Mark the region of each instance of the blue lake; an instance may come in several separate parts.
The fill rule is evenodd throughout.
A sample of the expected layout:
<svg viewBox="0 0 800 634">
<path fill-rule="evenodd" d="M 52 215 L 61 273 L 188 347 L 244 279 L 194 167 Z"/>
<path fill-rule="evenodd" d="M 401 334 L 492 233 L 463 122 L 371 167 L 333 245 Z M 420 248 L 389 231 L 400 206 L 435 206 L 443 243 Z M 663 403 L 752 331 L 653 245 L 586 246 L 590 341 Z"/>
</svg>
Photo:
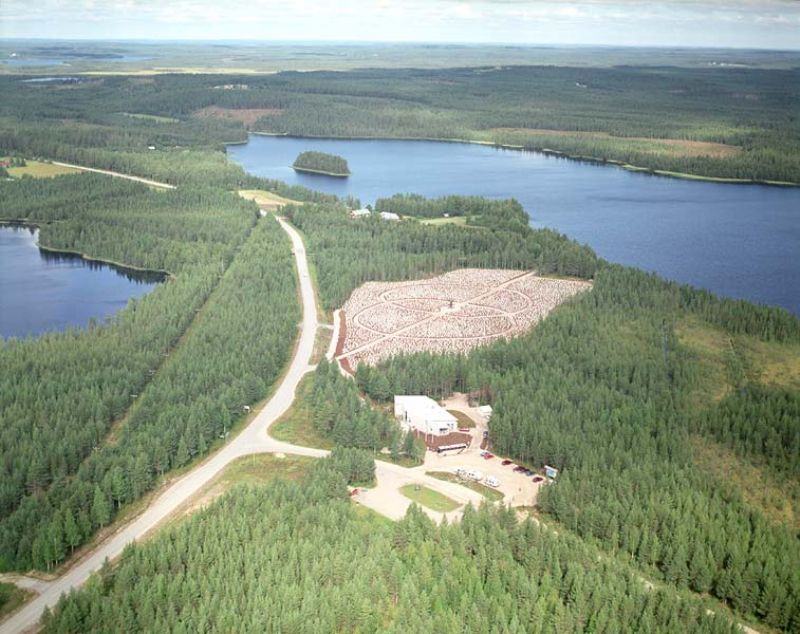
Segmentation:
<svg viewBox="0 0 800 634">
<path fill-rule="evenodd" d="M 163 278 L 162 274 L 133 271 L 83 259 L 76 255 L 54 253 L 40 250 L 36 244 L 37 230 L 28 227 L 0 225 L 0 337 L 5 338 L 37 335 L 50 331 L 61 331 L 70 326 L 84 328 L 93 317 L 98 323 L 125 307 L 130 298 L 142 296 Z"/>
<path fill-rule="evenodd" d="M 538 153 L 507 150 L 472 144 L 418 141 L 310 139 L 285 137 L 252 136 L 247 144 L 228 146 L 228 156 L 251 173 L 343 196 L 354 195 L 366 204 L 401 191 L 431 196 L 465 194 L 518 199 L 529 214 L 533 226 L 550 227 L 594 248 L 597 253 L 608 260 L 656 272 L 663 277 L 701 287 L 721 295 L 780 306 L 800 315 L 800 188 L 741 185 L 682 180 L 631 172 L 617 167 L 579 162 Z M 344 179 L 295 172 L 290 166 L 300 151 L 315 150 L 338 154 L 347 159 L 352 175 Z"/>
</svg>

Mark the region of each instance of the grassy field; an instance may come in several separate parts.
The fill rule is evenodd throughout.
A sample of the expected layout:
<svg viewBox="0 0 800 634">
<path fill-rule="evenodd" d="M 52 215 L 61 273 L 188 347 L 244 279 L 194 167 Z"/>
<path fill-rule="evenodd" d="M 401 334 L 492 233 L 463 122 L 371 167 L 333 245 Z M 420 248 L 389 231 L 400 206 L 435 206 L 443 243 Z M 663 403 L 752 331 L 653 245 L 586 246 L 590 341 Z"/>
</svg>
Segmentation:
<svg viewBox="0 0 800 634">
<path fill-rule="evenodd" d="M 266 484 L 278 478 L 295 481 L 301 480 L 316 459 L 302 456 L 287 456 L 283 458 L 277 457 L 273 454 L 255 454 L 250 456 L 243 457 L 231 463 L 220 475 L 215 484 L 226 489 L 239 484 Z"/>
<path fill-rule="evenodd" d="M 787 525 L 793 532 L 800 532 L 800 482 L 780 482 L 767 470 L 739 457 L 735 452 L 710 438 L 695 435 L 690 438 L 694 461 L 698 469 L 715 477 L 729 486 L 732 490 L 740 492 L 744 500 L 748 505 L 762 513 L 774 523 Z"/>
<path fill-rule="evenodd" d="M 303 204 L 302 202 L 288 199 L 266 190 L 256 189 L 252 190 L 238 190 L 240 196 L 248 200 L 254 200 L 262 209 L 277 210 L 287 204 Z"/>
<path fill-rule="evenodd" d="M 720 329 L 709 325 L 696 318 L 682 320 L 676 327 L 676 333 L 681 343 L 685 345 L 695 354 L 700 370 L 694 396 L 697 406 L 720 400 L 736 388 L 749 381 L 780 386 L 795 390 L 800 389 L 800 344 L 766 342 L 746 335 L 729 335 Z"/>
<path fill-rule="evenodd" d="M 322 327 L 317 329 L 317 335 L 315 341 L 314 350 L 312 356 L 312 363 L 315 364 L 319 363 L 325 355 L 329 346 L 334 332 L 331 329 Z"/>
<path fill-rule="evenodd" d="M 293 406 L 283 417 L 271 426 L 270 433 L 273 437 L 279 440 L 299 445 L 324 449 L 332 449 L 334 445 L 333 441 L 321 435 L 313 426 L 309 395 L 313 386 L 313 374 L 309 374 L 302 379 L 297 391 L 297 397 Z"/>
<path fill-rule="evenodd" d="M 177 123 L 181 121 L 176 118 L 164 116 L 154 115 L 142 113 L 135 113 L 121 112 L 120 114 L 130 118 L 146 120 L 155 122 L 160 123 Z"/>
<path fill-rule="evenodd" d="M 694 355 L 699 371 L 693 395 L 694 405 L 699 409 L 705 409 L 729 395 L 739 388 L 751 383 L 774 385 L 795 390 L 800 389 L 800 345 L 788 343 L 779 344 L 762 341 L 746 335 L 730 335 L 694 317 L 679 322 L 676 332 L 681 343 L 689 348 Z M 800 482 L 783 480 L 757 461 L 746 460 L 731 449 L 709 437 L 694 435 L 690 440 L 694 463 L 698 469 L 714 477 L 739 493 L 747 504 L 762 513 L 773 522 L 787 525 L 794 531 L 800 530 Z"/>
<path fill-rule="evenodd" d="M 447 224 L 462 225 L 466 225 L 467 217 L 463 216 L 456 216 L 452 217 L 430 218 L 420 219 L 420 222 L 424 224 L 435 225 L 443 225 Z"/>
<path fill-rule="evenodd" d="M 20 178 L 27 175 L 36 178 L 41 178 L 52 177 L 65 174 L 72 174 L 82 171 L 75 168 L 56 165 L 46 162 L 31 160 L 26 160 L 27 165 L 23 167 L 11 167 L 7 168 L 9 175 L 15 178 Z"/>
<path fill-rule="evenodd" d="M 32 592 L 19 588 L 13 584 L 0 582 L 0 622 L 7 615 L 11 613 L 33 596 Z"/>
<path fill-rule="evenodd" d="M 409 484 L 400 488 L 400 492 L 405 496 L 415 502 L 432 510 L 439 512 L 448 512 L 457 509 L 460 505 L 455 501 L 442 494 L 427 487 L 420 485 Z"/>
<path fill-rule="evenodd" d="M 462 479 L 450 472 L 444 471 L 434 471 L 430 472 L 426 472 L 427 475 L 443 481 L 452 482 L 459 484 L 479 493 L 492 502 L 500 501 L 504 499 L 504 495 L 498 490 L 475 481 Z"/>
<path fill-rule="evenodd" d="M 462 412 L 456 410 L 448 409 L 447 412 L 456 417 L 458 427 L 469 428 L 475 428 L 475 423 L 469 416 Z"/>
</svg>

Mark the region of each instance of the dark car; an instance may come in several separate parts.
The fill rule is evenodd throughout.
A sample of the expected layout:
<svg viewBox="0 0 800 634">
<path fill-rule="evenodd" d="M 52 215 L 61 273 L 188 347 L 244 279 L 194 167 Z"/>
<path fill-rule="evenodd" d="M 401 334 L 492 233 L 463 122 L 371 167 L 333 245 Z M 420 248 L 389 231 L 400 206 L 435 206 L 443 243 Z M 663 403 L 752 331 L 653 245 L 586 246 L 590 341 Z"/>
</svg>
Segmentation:
<svg viewBox="0 0 800 634">
<path fill-rule="evenodd" d="M 487 460 L 494 458 L 494 456 L 493 454 L 489 452 L 485 452 L 482 457 Z"/>
<path fill-rule="evenodd" d="M 513 470 L 513 471 L 518 473 L 522 473 L 526 471 L 526 468 L 522 466 L 516 466 Z"/>
<path fill-rule="evenodd" d="M 504 467 L 505 466 L 512 464 L 512 461 L 508 459 L 504 459 L 501 463 Z"/>
<path fill-rule="evenodd" d="M 531 480 L 535 483 L 541 482 L 542 481 L 546 479 L 543 476 L 539 475 L 534 475 L 533 479 Z"/>
<path fill-rule="evenodd" d="M 529 469 L 525 469 L 523 473 L 527 476 L 531 476 L 534 475 L 534 472 Z"/>
</svg>

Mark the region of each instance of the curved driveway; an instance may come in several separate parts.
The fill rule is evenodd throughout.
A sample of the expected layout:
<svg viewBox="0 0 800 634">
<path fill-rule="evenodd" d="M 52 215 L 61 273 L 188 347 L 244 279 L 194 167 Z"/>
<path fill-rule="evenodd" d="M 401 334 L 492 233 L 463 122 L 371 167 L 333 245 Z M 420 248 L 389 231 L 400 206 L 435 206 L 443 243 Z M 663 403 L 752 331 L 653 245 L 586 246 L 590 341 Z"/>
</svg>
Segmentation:
<svg viewBox="0 0 800 634">
<path fill-rule="evenodd" d="M 304 375 L 313 369 L 311 362 L 318 325 L 315 293 L 311 282 L 304 244 L 298 232 L 280 217 L 279 222 L 292 241 L 303 304 L 303 317 L 296 349 L 287 371 L 272 397 L 248 426 L 219 451 L 172 484 L 143 512 L 52 582 L 37 584 L 41 593 L 0 624 L 0 634 L 14 634 L 35 628 L 45 607 L 53 607 L 62 594 L 80 586 L 102 565 L 105 559 L 113 559 L 121 554 L 126 545 L 143 537 L 179 508 L 234 460 L 253 453 L 278 452 L 315 457 L 326 456 L 327 451 L 294 445 L 273 439 L 267 434 L 269 426 L 289 409 L 294 399 L 297 386 Z M 451 483 L 437 480 L 417 471 L 376 460 L 378 487 L 359 496 L 359 502 L 394 519 L 402 517 L 410 502 L 397 491 L 398 487 L 408 483 L 423 482 L 462 503 L 479 503 L 483 499 L 478 493 Z M 461 513 L 457 511 L 447 515 L 451 520 Z M 438 520 L 443 515 L 430 512 Z"/>
</svg>

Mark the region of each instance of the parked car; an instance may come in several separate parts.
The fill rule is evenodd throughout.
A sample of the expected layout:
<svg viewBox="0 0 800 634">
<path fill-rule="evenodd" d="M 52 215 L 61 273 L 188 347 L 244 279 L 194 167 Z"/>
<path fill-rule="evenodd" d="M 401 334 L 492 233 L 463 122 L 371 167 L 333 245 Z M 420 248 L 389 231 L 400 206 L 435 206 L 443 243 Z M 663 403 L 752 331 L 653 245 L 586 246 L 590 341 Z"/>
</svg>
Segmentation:
<svg viewBox="0 0 800 634">
<path fill-rule="evenodd" d="M 500 486 L 500 482 L 496 477 L 492 476 L 488 476 L 485 480 L 485 482 L 488 486 L 495 487 L 495 488 Z"/>
<path fill-rule="evenodd" d="M 478 482 L 479 482 L 483 479 L 483 475 L 482 472 L 476 469 L 472 469 L 468 471 L 467 476 L 472 479 Z"/>
<path fill-rule="evenodd" d="M 513 471 L 518 473 L 522 473 L 526 471 L 526 468 L 522 466 L 516 466 L 513 470 Z"/>
<path fill-rule="evenodd" d="M 470 428 L 466 427 L 461 427 L 460 429 L 459 427 L 459 432 L 465 433 L 469 433 L 471 430 Z"/>
<path fill-rule="evenodd" d="M 482 457 L 487 460 L 494 458 L 494 456 L 493 454 L 489 452 L 485 452 Z"/>
<path fill-rule="evenodd" d="M 508 459 L 504 459 L 501 463 L 503 466 L 507 466 L 513 463 L 512 462 L 512 461 Z"/>
<path fill-rule="evenodd" d="M 525 469 L 523 473 L 527 476 L 531 476 L 534 475 L 534 472 L 529 469 Z"/>
<path fill-rule="evenodd" d="M 544 480 L 545 480 L 544 476 L 538 475 L 534 475 L 534 476 L 532 479 L 533 482 L 536 483 L 540 482 Z"/>
</svg>

